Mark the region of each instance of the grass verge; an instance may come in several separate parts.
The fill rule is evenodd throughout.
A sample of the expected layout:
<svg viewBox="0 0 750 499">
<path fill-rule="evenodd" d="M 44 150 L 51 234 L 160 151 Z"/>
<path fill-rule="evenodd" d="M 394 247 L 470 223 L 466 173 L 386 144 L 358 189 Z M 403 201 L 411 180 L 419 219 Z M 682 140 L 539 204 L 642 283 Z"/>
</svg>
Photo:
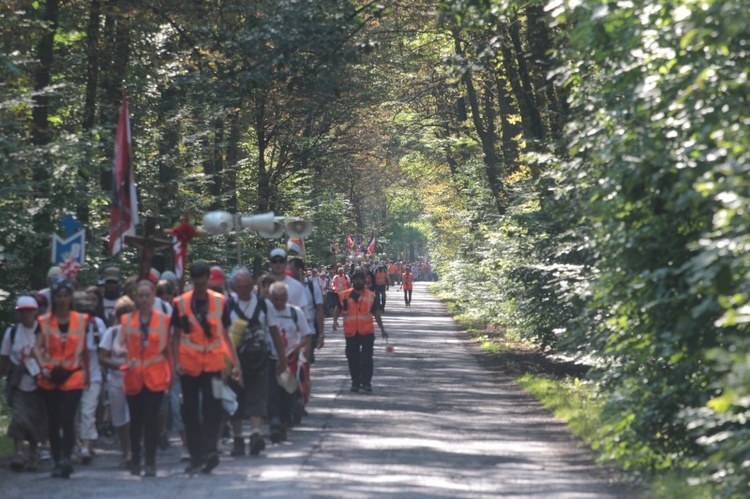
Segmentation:
<svg viewBox="0 0 750 499">
<path fill-rule="evenodd" d="M 600 448 L 597 438 L 600 432 L 603 401 L 595 383 L 586 381 L 587 367 L 567 362 L 561 362 L 551 358 L 534 345 L 524 341 L 500 327 L 478 319 L 473 314 L 467 314 L 461 304 L 441 297 L 451 314 L 478 344 L 489 359 L 480 359 L 482 365 L 501 369 L 513 375 L 516 382 L 530 393 L 558 418 L 565 421 L 573 434 L 592 449 L 593 455 L 599 462 L 616 466 L 625 477 L 625 481 L 637 485 L 642 492 L 639 496 L 657 499 L 707 499 L 713 497 L 712 488 L 706 485 L 689 485 L 690 472 L 678 469 L 662 470 L 656 475 L 643 470 L 625 470 L 621 463 L 609 461 Z"/>
</svg>

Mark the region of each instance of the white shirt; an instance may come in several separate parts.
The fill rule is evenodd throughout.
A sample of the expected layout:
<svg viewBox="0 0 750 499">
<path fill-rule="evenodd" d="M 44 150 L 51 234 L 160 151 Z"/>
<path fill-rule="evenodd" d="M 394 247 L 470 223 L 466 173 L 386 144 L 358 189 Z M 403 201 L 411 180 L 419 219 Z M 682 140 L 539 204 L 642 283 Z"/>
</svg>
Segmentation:
<svg viewBox="0 0 750 499">
<path fill-rule="evenodd" d="M 159 297 L 155 297 L 154 300 L 153 310 L 161 312 L 165 314 L 169 317 L 171 317 L 173 312 L 173 305 L 163 300 Z"/>
<path fill-rule="evenodd" d="M 250 301 L 244 301 L 237 298 L 236 303 L 241 312 L 249 319 L 251 319 L 256 307 L 258 301 L 256 293 L 252 293 Z M 275 323 L 270 323 L 269 321 L 270 317 L 267 317 L 265 312 L 261 310 L 259 313 L 258 320 L 266 332 L 266 341 L 268 345 L 273 345 L 273 340 L 270 334 L 269 328 L 276 325 Z M 233 306 L 230 310 L 230 317 L 232 321 L 239 317 Z M 270 311 L 273 307 L 272 303 L 269 300 L 265 299 L 266 310 Z"/>
<path fill-rule="evenodd" d="M 6 331 L 0 349 L 0 355 L 9 357 L 11 363 L 17 366 L 24 366 L 24 361 L 28 358 L 33 358 L 33 349 L 36 341 L 36 337 L 34 333 L 36 329 L 36 322 L 32 328 L 27 328 L 20 322 L 17 326 L 15 338 L 12 347 L 10 343 L 10 336 L 11 326 Z M 35 379 L 30 375 L 25 373 L 22 377 L 18 388 L 22 391 L 27 392 L 34 391 L 37 387 Z"/>
<path fill-rule="evenodd" d="M 119 298 L 114 299 L 110 299 L 103 297 L 102 304 L 107 322 L 108 323 L 112 323 L 112 319 L 115 317 L 115 307 L 117 302 Z"/>
<path fill-rule="evenodd" d="M 285 354 L 288 355 L 300 344 L 305 336 L 315 334 L 311 331 L 303 311 L 298 307 L 286 303 L 285 309 L 280 311 L 271 306 L 269 309 L 269 320 L 278 326 L 280 335 L 285 346 Z M 271 342 L 272 358 L 278 358 L 275 346 Z M 292 307 L 296 309 L 297 320 L 295 321 L 291 311 Z"/>
<path fill-rule="evenodd" d="M 97 346 L 94 334 L 94 321 L 96 321 L 96 325 L 100 338 L 106 331 L 106 327 L 102 319 L 98 317 L 90 316 L 92 321 L 87 334 L 87 346 L 89 353 L 89 366 L 90 382 L 94 383 L 98 382 L 102 382 L 102 377 L 101 368 L 98 359 L 98 346 Z"/>
<path fill-rule="evenodd" d="M 110 351 L 112 360 L 125 363 L 127 359 L 127 349 L 124 343 L 121 346 L 118 338 L 122 327 L 118 325 L 108 328 L 105 332 L 100 342 L 100 348 Z M 122 387 L 124 375 L 122 370 L 116 369 L 109 369 L 108 373 L 107 382 L 114 386 Z"/>
<path fill-rule="evenodd" d="M 284 281 L 287 285 L 289 289 L 287 303 L 297 306 L 304 310 L 307 306 L 308 302 L 307 294 L 304 289 L 303 285 L 295 279 L 287 275 Z"/>
<path fill-rule="evenodd" d="M 323 298 L 321 289 L 317 282 L 313 279 L 311 280 L 305 280 L 304 287 L 308 302 L 308 306 L 304 308 L 305 315 L 310 326 L 314 334 L 315 330 L 316 306 L 323 303 Z M 313 294 L 311 294 L 308 282 L 313 282 Z"/>
</svg>

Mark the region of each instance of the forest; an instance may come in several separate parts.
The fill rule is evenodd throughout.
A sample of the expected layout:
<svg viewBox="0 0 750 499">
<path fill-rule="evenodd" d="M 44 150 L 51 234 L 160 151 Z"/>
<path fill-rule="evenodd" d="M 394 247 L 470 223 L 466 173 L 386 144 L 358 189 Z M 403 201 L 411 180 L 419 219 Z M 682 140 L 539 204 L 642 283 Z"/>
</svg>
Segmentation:
<svg viewBox="0 0 750 499">
<path fill-rule="evenodd" d="M 44 286 L 52 236 L 69 213 L 86 227 L 86 262 L 79 276 L 93 283 L 101 266 L 113 261 L 134 272 L 139 256 L 130 248 L 114 259 L 106 252 L 115 132 L 123 93 L 128 96 L 140 218 L 153 217 L 160 230 L 177 225 L 186 210 L 196 224 L 212 209 L 242 214 L 273 213 L 310 219 L 315 229 L 306 242 L 310 264 L 330 264 L 332 243 L 345 244 L 346 235 L 377 236 L 379 255 L 413 260 L 428 253 L 441 279 L 436 287 L 470 317 L 591 367 L 588 376 L 604 405 L 595 445 L 603 457 L 646 476 L 668 469 L 684 470 L 687 484 L 711 488 L 714 496 L 747 497 L 750 492 L 750 201 L 750 11 L 741 0 L 654 0 L 647 2 L 592 0 L 250 0 L 9 0 L 0 7 L 0 319 L 12 322 L 14 297 Z M 191 259 L 203 258 L 228 269 L 237 264 L 238 245 L 245 261 L 260 269 L 271 246 L 285 243 L 242 231 L 198 238 L 191 245 Z"/>
</svg>

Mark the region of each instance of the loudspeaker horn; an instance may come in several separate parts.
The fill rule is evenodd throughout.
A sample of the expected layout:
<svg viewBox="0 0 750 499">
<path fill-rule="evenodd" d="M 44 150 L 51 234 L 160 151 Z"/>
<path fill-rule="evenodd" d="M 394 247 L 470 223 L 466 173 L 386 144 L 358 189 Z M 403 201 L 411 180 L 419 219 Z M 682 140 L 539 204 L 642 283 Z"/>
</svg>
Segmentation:
<svg viewBox="0 0 750 499">
<path fill-rule="evenodd" d="M 272 220 L 272 228 L 268 230 L 259 230 L 257 231 L 260 236 L 269 239 L 276 239 L 282 236 L 284 232 L 284 226 L 282 222 L 278 220 Z"/>
<path fill-rule="evenodd" d="M 214 211 L 206 214 L 203 218 L 203 225 L 205 230 L 210 234 L 215 235 L 224 234 L 230 231 L 234 226 L 233 214 L 223 211 Z"/>
<path fill-rule="evenodd" d="M 312 224 L 310 221 L 299 218 L 287 218 L 285 225 L 285 229 L 287 234 L 291 237 L 296 238 L 303 238 L 307 237 L 311 234 L 313 229 Z"/>
<path fill-rule="evenodd" d="M 240 220 L 241 226 L 247 229 L 257 231 L 271 232 L 275 229 L 274 212 L 269 212 L 264 214 L 246 216 L 242 216 Z"/>
</svg>

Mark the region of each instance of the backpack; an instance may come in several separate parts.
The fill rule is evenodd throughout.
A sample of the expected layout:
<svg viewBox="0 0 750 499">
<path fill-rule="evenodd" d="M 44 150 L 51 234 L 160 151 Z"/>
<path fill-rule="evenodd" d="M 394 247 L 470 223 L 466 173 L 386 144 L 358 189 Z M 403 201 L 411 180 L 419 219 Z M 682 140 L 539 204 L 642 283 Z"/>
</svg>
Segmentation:
<svg viewBox="0 0 750 499">
<path fill-rule="evenodd" d="M 241 319 L 245 320 L 249 323 L 245 328 L 240 343 L 237 347 L 237 351 L 243 372 L 258 372 L 265 368 L 268 349 L 266 338 L 266 332 L 259 320 L 260 311 L 267 313 L 265 298 L 259 297 L 251 318 L 247 318 L 244 313 L 240 310 L 237 302 L 232 301 L 232 307 L 235 312 Z"/>
</svg>

